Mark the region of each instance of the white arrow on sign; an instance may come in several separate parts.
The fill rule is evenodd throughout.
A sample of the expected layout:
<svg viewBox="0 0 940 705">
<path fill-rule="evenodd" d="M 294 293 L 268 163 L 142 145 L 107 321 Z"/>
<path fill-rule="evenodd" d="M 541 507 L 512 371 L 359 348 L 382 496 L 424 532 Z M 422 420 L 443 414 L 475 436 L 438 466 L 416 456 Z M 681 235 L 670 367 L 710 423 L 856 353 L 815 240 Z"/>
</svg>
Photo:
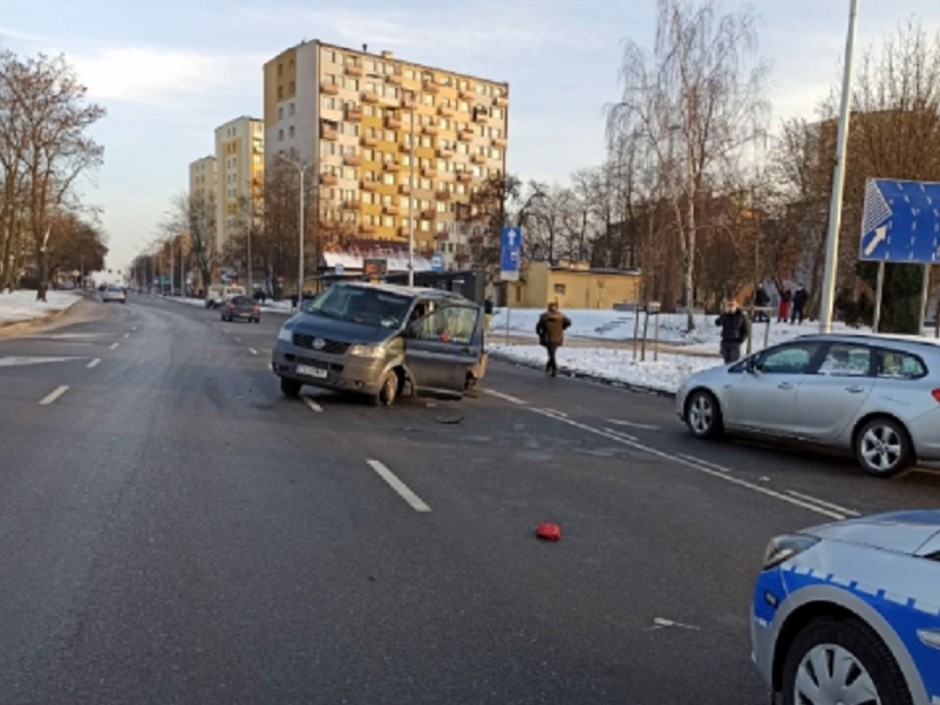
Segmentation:
<svg viewBox="0 0 940 705">
<path fill-rule="evenodd" d="M 887 236 L 887 228 L 883 226 L 876 229 L 874 235 L 866 246 L 865 249 L 865 255 L 870 256 L 880 244 L 886 240 Z"/>
</svg>

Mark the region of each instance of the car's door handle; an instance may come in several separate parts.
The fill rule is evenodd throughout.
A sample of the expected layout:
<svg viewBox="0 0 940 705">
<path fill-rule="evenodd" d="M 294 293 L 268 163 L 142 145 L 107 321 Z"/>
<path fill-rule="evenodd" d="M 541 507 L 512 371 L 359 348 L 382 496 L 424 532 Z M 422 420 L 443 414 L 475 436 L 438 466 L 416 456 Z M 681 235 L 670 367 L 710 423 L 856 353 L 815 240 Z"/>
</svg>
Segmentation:
<svg viewBox="0 0 940 705">
<path fill-rule="evenodd" d="M 854 394 L 861 393 L 865 391 L 865 387 L 857 386 L 850 386 L 845 388 L 847 392 Z"/>
<path fill-rule="evenodd" d="M 783 382 L 779 384 L 778 383 L 778 388 L 782 390 L 790 390 L 794 388 L 794 387 L 791 383 L 787 382 Z"/>
</svg>

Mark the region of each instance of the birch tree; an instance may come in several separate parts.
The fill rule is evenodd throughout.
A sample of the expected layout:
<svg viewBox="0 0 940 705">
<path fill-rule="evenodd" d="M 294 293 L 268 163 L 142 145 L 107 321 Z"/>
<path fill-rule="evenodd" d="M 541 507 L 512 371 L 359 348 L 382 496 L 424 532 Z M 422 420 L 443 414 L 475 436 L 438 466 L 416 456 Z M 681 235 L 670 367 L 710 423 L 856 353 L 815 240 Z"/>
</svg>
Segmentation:
<svg viewBox="0 0 940 705">
<path fill-rule="evenodd" d="M 699 196 L 726 160 L 733 159 L 742 146 L 758 134 L 767 110 L 761 95 L 765 66 L 750 61 L 757 44 L 753 13 L 719 15 L 715 0 L 695 4 L 689 0 L 658 0 L 657 28 L 652 56 L 648 56 L 636 41 L 627 41 L 621 68 L 622 98 L 608 110 L 608 134 L 612 141 L 625 134 L 646 141 L 661 170 L 681 244 L 683 285 L 689 328 L 694 328 L 693 309 L 695 302 L 697 233 L 701 225 L 696 208 Z"/>
</svg>

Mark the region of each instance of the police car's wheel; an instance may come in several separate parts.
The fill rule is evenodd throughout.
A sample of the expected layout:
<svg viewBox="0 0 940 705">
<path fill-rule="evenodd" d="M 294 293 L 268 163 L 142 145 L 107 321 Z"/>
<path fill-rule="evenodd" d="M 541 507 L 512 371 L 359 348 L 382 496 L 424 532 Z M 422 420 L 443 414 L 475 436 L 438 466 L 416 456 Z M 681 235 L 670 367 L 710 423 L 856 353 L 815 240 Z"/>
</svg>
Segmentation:
<svg viewBox="0 0 940 705">
<path fill-rule="evenodd" d="M 912 700 L 903 676 L 892 654 L 878 636 L 866 624 L 854 619 L 840 619 L 827 617 L 814 620 L 798 634 L 785 655 L 782 677 L 783 705 L 912 705 Z"/>
</svg>

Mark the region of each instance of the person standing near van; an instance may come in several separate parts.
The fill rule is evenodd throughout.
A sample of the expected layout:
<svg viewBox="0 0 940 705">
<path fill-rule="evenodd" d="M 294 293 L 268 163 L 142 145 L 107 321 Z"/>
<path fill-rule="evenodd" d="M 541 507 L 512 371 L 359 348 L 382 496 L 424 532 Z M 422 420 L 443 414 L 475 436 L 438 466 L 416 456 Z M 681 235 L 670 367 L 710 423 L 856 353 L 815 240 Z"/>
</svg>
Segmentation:
<svg viewBox="0 0 940 705">
<path fill-rule="evenodd" d="M 488 332 L 494 312 L 494 304 L 492 295 L 487 295 L 484 302 L 484 331 Z"/>
<path fill-rule="evenodd" d="M 548 358 L 545 370 L 554 378 L 557 374 L 557 364 L 556 355 L 557 349 L 563 345 L 564 339 L 564 330 L 571 326 L 571 321 L 558 310 L 557 302 L 549 302 L 547 311 L 540 316 L 536 329 L 540 343 L 547 350 Z"/>
</svg>

